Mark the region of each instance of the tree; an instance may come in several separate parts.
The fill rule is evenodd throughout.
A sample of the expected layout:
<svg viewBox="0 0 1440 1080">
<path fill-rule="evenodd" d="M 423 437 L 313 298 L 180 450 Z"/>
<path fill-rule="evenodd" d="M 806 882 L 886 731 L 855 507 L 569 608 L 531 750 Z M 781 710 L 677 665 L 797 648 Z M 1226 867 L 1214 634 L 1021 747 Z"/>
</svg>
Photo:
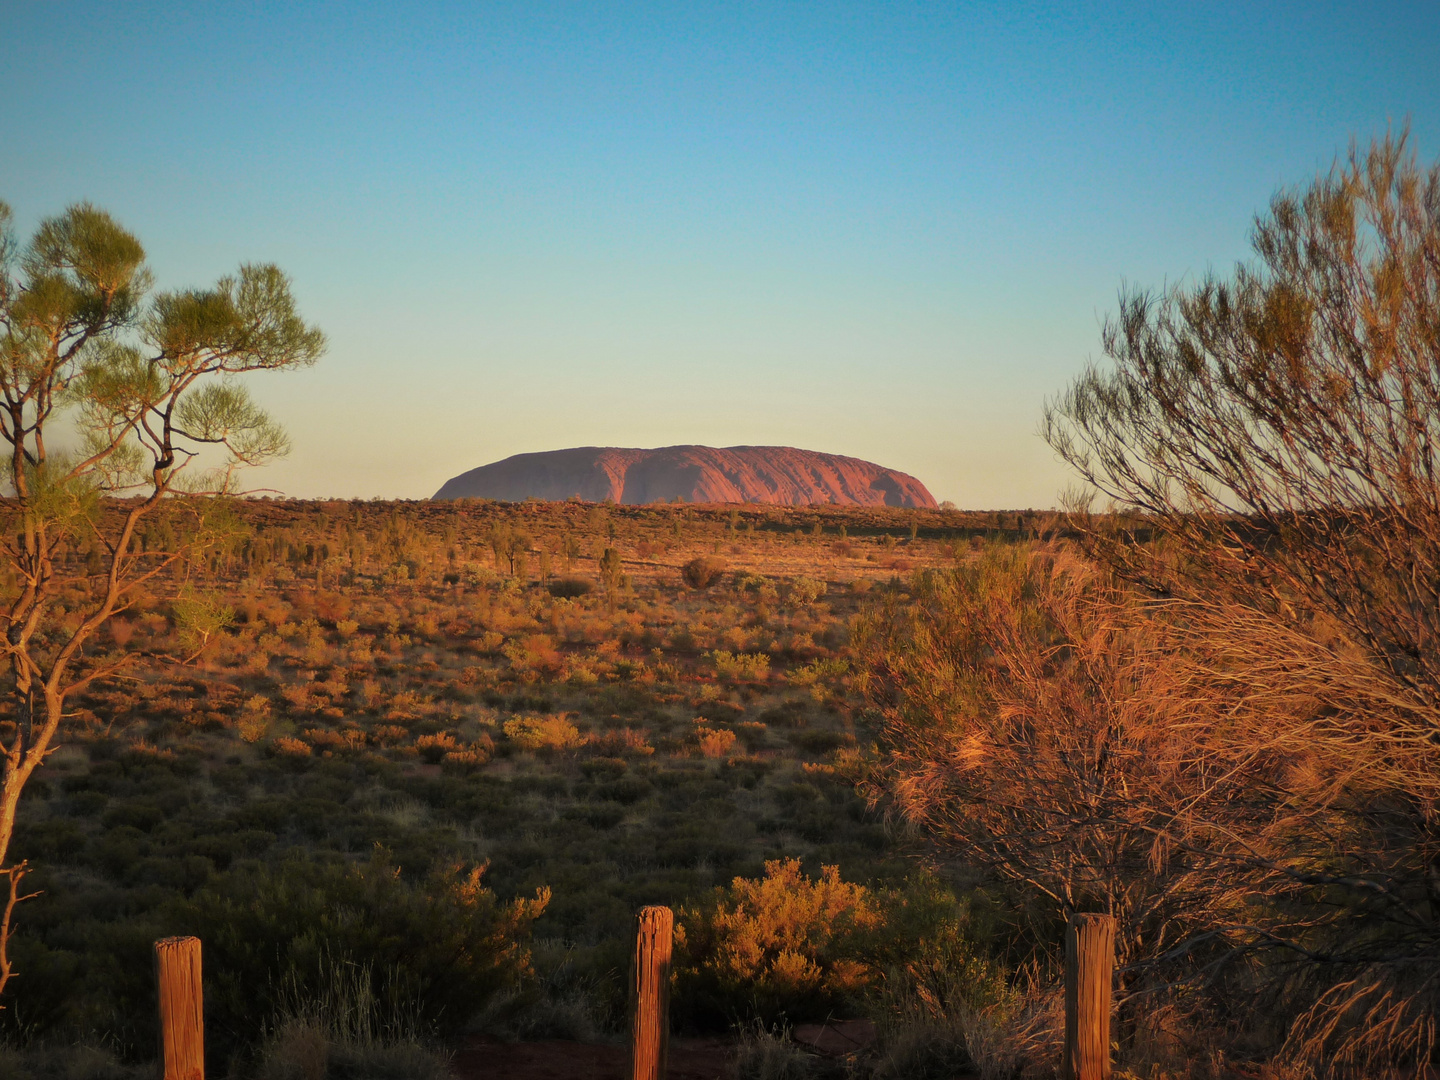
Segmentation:
<svg viewBox="0 0 1440 1080">
<path fill-rule="evenodd" d="M 513 524 L 506 522 L 497 522 L 490 529 L 487 537 L 497 570 L 508 569 L 510 576 L 525 577 L 528 565 L 528 554 L 533 540 L 529 535 L 515 528 Z"/>
<path fill-rule="evenodd" d="M 508 556 L 511 574 L 523 582 L 527 578 L 528 570 L 529 551 L 532 541 L 528 534 L 517 532 L 513 537 L 507 554 Z"/>
<path fill-rule="evenodd" d="M 623 561 L 619 551 L 612 547 L 605 547 L 598 561 L 598 568 L 610 608 L 613 612 L 619 593 L 624 584 Z"/>
<path fill-rule="evenodd" d="M 857 686 L 878 720 L 883 753 L 872 766 L 871 789 L 972 867 L 986 871 L 1003 887 L 1040 942 L 1051 936 L 1072 911 L 1104 911 L 1117 917 L 1117 958 L 1123 970 L 1169 952 L 1202 916 L 1233 906 L 1236 892 L 1217 877 L 1215 861 L 1194 852 L 1195 820 L 1212 822 L 1232 808 L 1236 785 L 1221 763 L 1198 762 L 1174 729 L 1184 718 L 1174 686 L 1185 677 L 1166 626 L 1148 618 L 1132 592 L 1071 551 L 996 545 L 954 570 L 918 573 L 907 596 L 890 595 L 858 616 L 852 632 Z M 1162 834 L 1187 842 L 1156 844 Z"/>
<path fill-rule="evenodd" d="M 508 522 L 497 522 L 491 526 L 487 534 L 487 541 L 491 549 L 494 566 L 497 571 L 501 571 L 509 564 L 509 554 L 513 545 L 514 533 L 513 527 Z"/>
<path fill-rule="evenodd" d="M 562 537 L 561 546 L 561 552 L 564 558 L 567 573 L 573 572 L 573 561 L 581 555 L 581 547 L 578 537 L 567 531 Z"/>
<path fill-rule="evenodd" d="M 299 318 L 286 276 L 274 265 L 246 265 L 211 288 L 149 294 L 152 282 L 140 242 L 105 212 L 82 202 L 43 222 L 23 248 L 14 240 L 10 208 L 0 202 L 0 432 L 9 451 L 1 556 L 9 578 L 0 597 L 9 715 L 0 726 L 0 871 L 8 880 L 8 901 L 0 918 L 0 991 L 12 975 L 6 946 L 27 865 L 6 863 L 21 791 L 55 745 L 68 697 L 125 665 L 125 655 L 97 660 L 82 648 L 111 617 L 131 605 L 139 589 L 164 581 L 176 588 L 181 626 L 202 642 L 215 630 L 214 611 L 184 585 L 207 551 L 230 532 L 223 495 L 235 494 L 239 471 L 286 453 L 287 435 L 254 403 L 237 377 L 253 371 L 291 369 L 313 363 L 325 349 L 324 335 Z M 140 527 L 147 518 L 158 524 L 140 544 Z M 62 558 L 85 550 L 88 566 Z"/>
<path fill-rule="evenodd" d="M 1124 519 L 1091 518 L 1080 504 L 1071 518 L 1097 556 L 1158 599 L 1188 638 L 1205 680 L 1245 686 L 1243 724 L 1210 723 L 1203 737 L 1236 761 L 1287 760 L 1300 788 L 1259 793 L 1296 811 L 1290 828 L 1233 856 L 1264 900 L 1247 926 L 1212 927 L 1244 948 L 1279 948 L 1304 965 L 1310 1004 L 1291 1030 L 1291 1049 L 1302 1056 L 1361 1071 L 1430 1060 L 1440 1019 L 1440 651 L 1440 164 L 1422 171 L 1402 134 L 1357 150 L 1305 188 L 1279 192 L 1252 231 L 1257 263 L 1160 294 L 1128 291 L 1102 336 L 1109 365 L 1092 367 L 1046 410 L 1045 436 L 1096 493 L 1114 502 Z"/>
</svg>

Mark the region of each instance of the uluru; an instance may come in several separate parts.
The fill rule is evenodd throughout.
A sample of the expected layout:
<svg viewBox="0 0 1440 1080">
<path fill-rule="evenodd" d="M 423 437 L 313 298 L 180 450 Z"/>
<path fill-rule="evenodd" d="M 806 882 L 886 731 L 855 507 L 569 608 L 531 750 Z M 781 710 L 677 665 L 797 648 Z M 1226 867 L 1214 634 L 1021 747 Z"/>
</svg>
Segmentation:
<svg viewBox="0 0 1440 1080">
<path fill-rule="evenodd" d="M 913 476 L 860 459 L 787 447 L 743 446 L 723 448 L 685 445 L 652 449 L 584 447 L 515 455 L 461 474 L 447 481 L 433 497 L 438 500 L 474 497 L 509 501 L 570 499 L 628 504 L 682 501 L 696 503 L 754 503 L 780 505 L 849 505 L 932 508 L 938 505 L 924 485 Z"/>
</svg>

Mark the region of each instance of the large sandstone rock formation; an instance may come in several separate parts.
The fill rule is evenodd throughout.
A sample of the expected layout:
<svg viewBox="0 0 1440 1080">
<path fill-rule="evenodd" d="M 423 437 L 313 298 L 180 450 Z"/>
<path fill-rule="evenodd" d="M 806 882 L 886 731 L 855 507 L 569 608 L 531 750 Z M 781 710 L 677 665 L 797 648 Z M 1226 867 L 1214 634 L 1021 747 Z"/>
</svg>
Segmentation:
<svg viewBox="0 0 1440 1080">
<path fill-rule="evenodd" d="M 698 503 L 756 503 L 790 505 L 837 504 L 933 508 L 937 504 L 923 484 L 912 476 L 859 459 L 786 447 L 732 447 L 676 446 L 654 449 L 603 448 L 587 447 L 517 455 L 461 474 L 444 484 L 434 499 L 473 497 L 518 501 L 531 497 L 559 501 L 575 496 L 588 501 L 640 504 L 680 499 Z"/>
</svg>

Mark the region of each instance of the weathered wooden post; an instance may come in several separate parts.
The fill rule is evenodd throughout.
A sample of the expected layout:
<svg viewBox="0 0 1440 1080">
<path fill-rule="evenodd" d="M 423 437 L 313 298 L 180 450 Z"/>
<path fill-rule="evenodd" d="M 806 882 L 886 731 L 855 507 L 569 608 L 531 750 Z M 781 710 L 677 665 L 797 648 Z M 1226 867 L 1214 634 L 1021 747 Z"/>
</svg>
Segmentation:
<svg viewBox="0 0 1440 1080">
<path fill-rule="evenodd" d="M 1065 1037 L 1063 1080 L 1108 1080 L 1111 1076 L 1110 1031 L 1115 939 L 1115 919 L 1108 914 L 1071 914 L 1066 936 Z"/>
<path fill-rule="evenodd" d="M 665 1077 L 669 1029 L 668 1011 L 673 938 L 673 913 L 667 906 L 647 906 L 640 911 L 637 921 L 637 934 L 631 984 L 633 1011 L 630 1080 L 661 1080 Z"/>
<path fill-rule="evenodd" d="M 201 941 L 195 937 L 169 937 L 154 943 L 161 1035 L 161 1080 L 204 1080 L 203 1011 L 201 972 Z"/>
</svg>

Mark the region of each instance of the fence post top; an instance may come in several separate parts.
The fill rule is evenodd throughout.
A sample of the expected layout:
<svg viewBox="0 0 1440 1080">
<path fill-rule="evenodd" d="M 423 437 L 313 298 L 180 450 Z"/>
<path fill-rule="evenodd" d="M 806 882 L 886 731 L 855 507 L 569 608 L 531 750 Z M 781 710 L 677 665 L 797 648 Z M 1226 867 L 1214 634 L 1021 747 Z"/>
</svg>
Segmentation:
<svg viewBox="0 0 1440 1080">
<path fill-rule="evenodd" d="M 157 950 L 163 948 L 189 944 L 194 941 L 197 945 L 201 942 L 198 937 L 191 935 L 180 935 L 162 938 L 155 940 L 154 946 Z"/>
</svg>

